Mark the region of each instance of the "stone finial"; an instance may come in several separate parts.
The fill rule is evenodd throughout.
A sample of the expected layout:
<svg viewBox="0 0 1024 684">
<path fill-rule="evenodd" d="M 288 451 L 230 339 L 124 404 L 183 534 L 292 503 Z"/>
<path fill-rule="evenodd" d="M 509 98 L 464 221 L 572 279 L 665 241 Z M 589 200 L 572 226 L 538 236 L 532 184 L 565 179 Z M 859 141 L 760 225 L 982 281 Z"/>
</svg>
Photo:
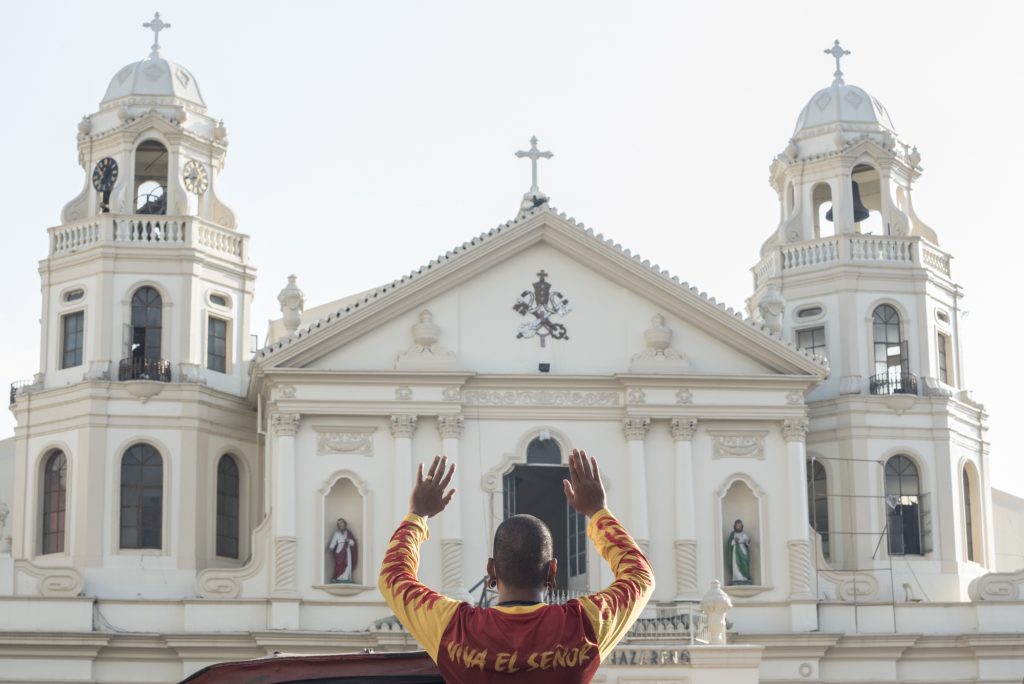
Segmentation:
<svg viewBox="0 0 1024 684">
<path fill-rule="evenodd" d="M 301 322 L 301 314 L 304 309 L 304 293 L 297 287 L 295 275 L 288 275 L 288 285 L 279 292 L 278 296 L 278 300 L 281 306 L 282 318 L 284 325 L 289 334 L 296 332 Z"/>
<path fill-rule="evenodd" d="M 549 159 L 553 157 L 553 153 L 549 151 L 542 151 L 537 147 L 538 139 L 534 135 L 530 140 L 531 146 L 529 150 L 521 150 L 516 152 L 515 156 L 519 158 L 527 158 L 531 160 L 532 181 L 530 190 L 524 194 L 521 204 L 521 211 L 525 212 L 546 203 L 550 198 L 540 191 L 538 183 L 537 163 L 540 158 Z"/>
<path fill-rule="evenodd" d="M 701 600 L 700 608 L 707 616 L 709 632 L 709 644 L 726 644 L 726 615 L 732 604 L 730 597 L 723 591 L 719 580 L 713 580 L 710 589 Z"/>
<path fill-rule="evenodd" d="M 768 327 L 770 331 L 777 334 L 781 333 L 783 317 L 786 302 L 774 285 L 769 285 L 758 303 L 758 308 L 766 326 Z"/>
<path fill-rule="evenodd" d="M 432 313 L 425 308 L 419 315 L 417 323 L 412 328 L 414 343 L 419 351 L 429 350 L 433 351 L 438 341 L 440 333 L 440 327 L 434 322 Z"/>
<path fill-rule="evenodd" d="M 78 130 L 81 135 L 86 136 L 91 132 L 92 128 L 92 124 L 91 120 L 88 115 L 84 115 L 78 124 Z"/>
<path fill-rule="evenodd" d="M 678 352 L 671 347 L 673 332 L 666 324 L 664 316 L 659 313 L 653 316 L 651 320 L 651 327 L 645 330 L 644 335 L 646 346 L 644 351 L 633 356 L 631 360 L 631 372 L 637 372 L 656 373 L 661 372 L 670 373 L 684 372 L 689 369 L 689 361 L 686 356 Z"/>
<path fill-rule="evenodd" d="M 154 34 L 154 42 L 151 48 L 150 58 L 155 58 L 159 57 L 159 33 L 164 30 L 171 28 L 171 24 L 163 21 L 160 17 L 160 13 L 156 12 L 153 19 L 143 24 L 143 27 L 152 30 Z"/>
<path fill-rule="evenodd" d="M 907 159 L 911 166 L 916 169 L 920 165 L 921 159 L 921 155 L 915 145 L 909 155 L 908 153 Z"/>
<path fill-rule="evenodd" d="M 224 123 L 223 119 L 219 120 L 214 129 L 214 136 L 216 140 L 221 141 L 225 140 L 227 136 L 227 129 Z"/>
</svg>

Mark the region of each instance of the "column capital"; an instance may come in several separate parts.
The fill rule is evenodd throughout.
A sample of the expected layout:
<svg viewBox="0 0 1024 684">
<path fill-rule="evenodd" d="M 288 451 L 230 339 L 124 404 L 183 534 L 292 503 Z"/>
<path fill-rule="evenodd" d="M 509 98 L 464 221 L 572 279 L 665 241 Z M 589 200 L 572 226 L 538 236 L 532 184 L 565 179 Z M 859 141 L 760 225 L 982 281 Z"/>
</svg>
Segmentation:
<svg viewBox="0 0 1024 684">
<path fill-rule="evenodd" d="M 650 422 L 650 418 L 646 417 L 628 417 L 623 420 L 623 429 L 626 440 L 631 441 L 644 439 L 649 428 Z"/>
<path fill-rule="evenodd" d="M 785 419 L 782 424 L 783 435 L 786 442 L 804 441 L 809 427 L 809 420 L 806 418 L 799 418 L 795 419 Z"/>
<path fill-rule="evenodd" d="M 271 415 L 271 424 L 274 431 L 277 436 L 296 436 L 301 420 L 300 414 L 296 413 L 275 413 Z"/>
<path fill-rule="evenodd" d="M 698 420 L 692 417 L 671 419 L 670 428 L 672 436 L 675 441 L 690 441 L 695 433 Z"/>
<path fill-rule="evenodd" d="M 459 438 L 463 435 L 464 429 L 464 418 L 459 415 L 446 415 L 438 417 L 438 431 L 442 439 Z"/>
<path fill-rule="evenodd" d="M 397 438 L 411 438 L 415 432 L 417 427 L 417 416 L 401 414 L 399 415 L 392 415 L 390 421 L 390 426 L 391 434 Z"/>
</svg>

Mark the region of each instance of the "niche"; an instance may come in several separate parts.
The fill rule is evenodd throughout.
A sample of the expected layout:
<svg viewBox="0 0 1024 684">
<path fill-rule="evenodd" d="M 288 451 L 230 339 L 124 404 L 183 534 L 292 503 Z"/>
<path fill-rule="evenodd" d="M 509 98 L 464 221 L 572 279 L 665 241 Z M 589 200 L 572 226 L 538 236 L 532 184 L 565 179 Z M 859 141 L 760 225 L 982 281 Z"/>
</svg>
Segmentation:
<svg viewBox="0 0 1024 684">
<path fill-rule="evenodd" d="M 761 586 L 763 581 L 762 562 L 762 532 L 760 522 L 760 502 L 758 497 L 743 479 L 735 479 L 728 486 L 720 500 L 721 512 L 721 527 L 720 534 L 723 563 L 723 583 L 727 586 Z M 734 530 L 737 521 L 742 521 L 742 533 L 748 538 L 739 540 L 746 543 L 749 550 L 749 568 L 744 568 L 740 558 L 734 565 L 733 558 L 733 549 L 730 543 L 730 535 Z M 748 570 L 745 577 L 743 570 Z"/>
<path fill-rule="evenodd" d="M 363 585 L 364 567 L 369 558 L 363 543 L 365 538 L 364 528 L 366 505 L 365 498 L 356 483 L 347 476 L 338 476 L 324 496 L 321 545 L 323 560 L 321 579 L 324 585 Z M 347 524 L 347 533 L 336 536 L 338 519 L 344 519 Z M 330 550 L 333 541 L 335 548 Z"/>
</svg>

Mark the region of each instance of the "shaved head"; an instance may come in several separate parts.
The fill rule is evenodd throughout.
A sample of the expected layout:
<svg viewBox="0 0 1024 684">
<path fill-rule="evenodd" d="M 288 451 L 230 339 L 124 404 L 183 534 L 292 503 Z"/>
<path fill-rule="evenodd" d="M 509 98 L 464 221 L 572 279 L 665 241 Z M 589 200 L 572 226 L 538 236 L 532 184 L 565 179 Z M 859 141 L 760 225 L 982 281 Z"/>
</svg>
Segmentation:
<svg viewBox="0 0 1024 684">
<path fill-rule="evenodd" d="M 493 555 L 496 575 L 505 584 L 512 588 L 528 590 L 543 587 L 546 581 L 549 563 L 553 555 L 553 545 L 551 533 L 545 523 L 535 516 L 524 514 L 518 514 L 508 518 L 501 523 L 495 533 Z"/>
</svg>

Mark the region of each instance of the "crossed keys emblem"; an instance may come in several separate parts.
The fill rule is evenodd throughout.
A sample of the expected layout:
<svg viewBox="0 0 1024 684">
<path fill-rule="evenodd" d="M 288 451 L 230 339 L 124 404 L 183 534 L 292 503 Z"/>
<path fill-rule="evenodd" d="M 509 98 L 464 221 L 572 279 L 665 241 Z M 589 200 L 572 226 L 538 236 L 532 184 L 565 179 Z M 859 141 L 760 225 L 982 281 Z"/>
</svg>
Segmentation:
<svg viewBox="0 0 1024 684">
<path fill-rule="evenodd" d="M 533 283 L 533 292 L 524 289 L 513 306 L 514 310 L 523 316 L 533 316 L 520 325 L 516 339 L 539 337 L 541 347 L 545 347 L 546 338 L 550 336 L 554 339 L 568 339 L 566 327 L 551 320 L 554 315 L 564 316 L 571 312 L 568 306 L 569 302 L 560 292 L 551 290 L 551 284 L 546 281 L 547 273 L 542 269 L 538 274 L 539 281 Z"/>
</svg>

